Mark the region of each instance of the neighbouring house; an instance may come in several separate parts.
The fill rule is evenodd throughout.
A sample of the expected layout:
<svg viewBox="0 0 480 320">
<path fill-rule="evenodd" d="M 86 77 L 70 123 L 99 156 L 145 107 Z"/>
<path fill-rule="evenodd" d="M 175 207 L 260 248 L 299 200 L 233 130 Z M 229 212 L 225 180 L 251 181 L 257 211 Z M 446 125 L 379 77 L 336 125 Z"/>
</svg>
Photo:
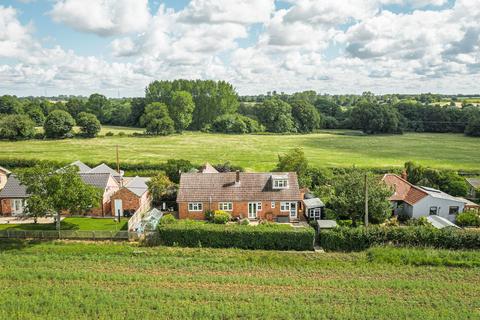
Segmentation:
<svg viewBox="0 0 480 320">
<path fill-rule="evenodd" d="M 207 162 L 200 170 L 200 173 L 219 173 L 211 164 Z"/>
<path fill-rule="evenodd" d="M 230 213 L 233 217 L 246 218 L 253 220 L 262 219 L 280 222 L 296 221 L 305 218 L 303 214 L 303 195 L 300 190 L 296 173 L 289 172 L 283 173 L 248 173 L 236 171 L 238 172 L 212 173 L 182 173 L 177 198 L 179 219 L 205 219 L 205 211 L 210 210 L 222 210 Z"/>
<path fill-rule="evenodd" d="M 69 165 L 76 165 L 79 169 L 79 175 L 86 184 L 96 187 L 102 191 L 102 196 L 98 206 L 90 210 L 86 214 L 93 216 L 112 216 L 111 199 L 112 195 L 120 189 L 119 181 L 122 176 L 118 174 L 114 176 L 110 173 L 114 170 L 103 164 L 95 169 L 95 171 L 78 160 Z M 4 188 L 0 191 L 1 213 L 5 216 L 17 216 L 23 214 L 28 198 L 25 186 L 21 184 L 14 174 L 11 174 Z"/>
<path fill-rule="evenodd" d="M 137 177 L 131 178 L 124 178 L 124 186 L 121 188 L 111 196 L 112 208 L 112 215 L 117 216 L 128 216 L 134 213 L 138 210 L 148 210 L 151 206 L 151 198 L 148 189 L 147 183 L 150 179 L 150 178 Z"/>
<path fill-rule="evenodd" d="M 8 177 L 11 173 L 10 171 L 5 168 L 4 168 L 0 166 L 0 190 L 2 190 L 6 184 L 7 182 Z"/>
<path fill-rule="evenodd" d="M 469 189 L 468 193 L 467 198 L 471 200 L 476 201 L 480 200 L 480 178 L 466 178 L 466 179 Z"/>
<path fill-rule="evenodd" d="M 406 215 L 412 218 L 418 218 L 423 216 L 438 215 L 451 221 L 455 221 L 456 215 L 464 211 L 467 201 L 464 199 L 455 197 L 436 189 L 416 186 L 412 184 L 405 179 L 395 174 L 386 174 L 382 180 L 393 189 L 394 193 L 389 199 L 392 203 L 393 207 L 393 213 L 396 215 Z"/>
<path fill-rule="evenodd" d="M 0 213 L 4 216 L 18 216 L 23 215 L 26 204 L 28 198 L 27 189 L 24 185 L 22 185 L 18 179 L 14 174 L 10 174 L 7 182 L 4 187 L 0 192 Z"/>
</svg>

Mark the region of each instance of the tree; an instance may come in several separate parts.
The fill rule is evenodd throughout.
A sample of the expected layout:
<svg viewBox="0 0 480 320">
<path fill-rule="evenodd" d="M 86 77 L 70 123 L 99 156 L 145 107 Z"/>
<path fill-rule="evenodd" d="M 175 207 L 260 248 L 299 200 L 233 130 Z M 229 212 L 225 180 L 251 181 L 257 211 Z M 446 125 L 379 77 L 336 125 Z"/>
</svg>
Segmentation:
<svg viewBox="0 0 480 320">
<path fill-rule="evenodd" d="M 168 113 L 168 109 L 166 105 L 162 103 L 154 102 L 149 104 L 145 108 L 145 112 L 140 119 L 140 124 L 146 128 L 146 133 L 154 135 L 166 135 L 174 133 L 174 122 L 170 117 Z"/>
<path fill-rule="evenodd" d="M 75 123 L 74 119 L 72 117 L 68 112 L 60 110 L 55 110 L 50 113 L 47 117 L 45 121 L 44 126 L 45 135 L 49 138 L 60 138 L 65 137 L 69 133 L 70 133 Z"/>
<path fill-rule="evenodd" d="M 103 124 L 110 123 L 113 109 L 112 105 L 108 99 L 103 95 L 96 93 L 90 96 L 86 104 L 86 111 L 95 115 L 99 121 Z"/>
<path fill-rule="evenodd" d="M 465 134 L 469 136 L 478 137 L 480 137 L 480 115 L 478 115 L 478 116 L 470 118 L 467 125 L 465 129 Z"/>
<path fill-rule="evenodd" d="M 77 123 L 80 128 L 81 132 L 83 136 L 89 138 L 93 138 L 97 136 L 101 129 L 101 125 L 100 122 L 94 114 L 83 112 L 82 112 L 78 114 L 78 119 Z"/>
<path fill-rule="evenodd" d="M 258 109 L 258 117 L 261 123 L 266 127 L 267 131 L 272 132 L 280 133 L 289 132 L 295 132 L 296 130 L 294 121 L 291 113 L 292 109 L 289 104 L 277 98 L 271 98 L 264 101 Z"/>
<path fill-rule="evenodd" d="M 38 106 L 31 108 L 27 109 L 26 113 L 35 124 L 37 126 L 43 126 L 43 125 L 45 121 L 45 117 L 42 110 L 39 106 Z"/>
<path fill-rule="evenodd" d="M 113 105 L 113 109 L 111 115 L 111 119 L 110 123 L 117 126 L 127 126 L 130 124 L 132 108 L 130 102 L 126 101 L 122 103 L 114 103 Z"/>
<path fill-rule="evenodd" d="M 357 128 L 368 134 L 385 133 L 401 133 L 399 114 L 397 110 L 388 105 L 382 105 L 375 103 L 363 101 L 353 108 L 350 115 L 353 125 Z"/>
<path fill-rule="evenodd" d="M 179 183 L 181 172 L 185 173 L 195 168 L 190 161 L 181 159 L 170 159 L 165 163 L 164 168 L 166 174 L 172 182 L 177 183 Z"/>
<path fill-rule="evenodd" d="M 0 97 L 0 114 L 18 114 L 22 113 L 22 105 L 16 96 L 5 95 Z"/>
<path fill-rule="evenodd" d="M 149 192 L 152 198 L 153 205 L 159 206 L 161 202 L 167 195 L 173 191 L 174 184 L 168 177 L 164 172 L 160 172 L 149 180 L 147 183 Z"/>
<path fill-rule="evenodd" d="M 0 119 L 0 139 L 21 140 L 33 138 L 36 132 L 35 129 L 35 124 L 28 116 L 24 115 L 19 115 L 14 114 L 10 115 L 7 115 Z"/>
<path fill-rule="evenodd" d="M 211 125 L 211 129 L 213 132 L 228 133 L 252 133 L 264 131 L 264 127 L 255 120 L 242 115 L 236 114 L 227 114 L 217 118 Z"/>
<path fill-rule="evenodd" d="M 78 115 L 83 112 L 87 112 L 87 108 L 83 100 L 76 98 L 72 98 L 67 101 L 66 105 L 65 105 L 67 110 L 74 119 L 78 120 Z"/>
<path fill-rule="evenodd" d="M 292 115 L 295 120 L 297 131 L 304 133 L 309 133 L 320 127 L 321 118 L 317 110 L 312 104 L 305 100 L 295 100 L 290 103 L 292 110 Z"/>
<path fill-rule="evenodd" d="M 302 149 L 300 148 L 295 148 L 290 151 L 286 154 L 282 155 L 278 155 L 278 161 L 277 165 L 275 169 L 276 172 L 296 172 L 299 180 L 299 184 L 303 187 L 311 185 L 311 178 L 307 175 L 308 171 L 308 161 Z"/>
<path fill-rule="evenodd" d="M 192 117 L 195 106 L 193 101 L 192 96 L 189 92 L 183 91 L 175 91 L 172 95 L 171 103 L 168 107 L 170 116 L 175 124 L 175 129 L 177 132 L 181 132 L 189 126 L 192 121 Z"/>
<path fill-rule="evenodd" d="M 356 226 L 358 221 L 364 218 L 365 212 L 365 182 L 364 173 L 358 170 L 353 170 L 347 174 L 339 175 L 332 181 L 332 187 L 333 191 L 329 201 L 328 206 L 335 211 L 337 217 L 349 217 L 352 221 L 352 226 Z M 391 205 L 388 198 L 392 194 L 392 190 L 384 184 L 379 182 L 378 178 L 371 174 L 367 174 L 368 193 L 369 215 L 369 221 L 373 223 L 383 223 L 391 214 Z"/>
<path fill-rule="evenodd" d="M 131 126 L 140 126 L 140 119 L 143 114 L 144 114 L 146 103 L 146 99 L 144 98 L 133 98 L 131 101 L 131 110 L 129 122 Z"/>
<path fill-rule="evenodd" d="M 38 217 L 53 214 L 57 214 L 57 229 L 60 230 L 60 217 L 61 213 L 66 212 L 73 214 L 78 214 L 87 211 L 96 206 L 100 203 L 101 195 L 101 190 L 90 185 L 85 184 L 78 173 L 78 168 L 75 166 L 69 166 L 59 170 L 46 166 L 37 166 L 23 170 L 18 176 L 22 184 L 26 186 L 27 192 L 30 196 L 27 202 L 26 212 L 28 216 Z"/>
</svg>

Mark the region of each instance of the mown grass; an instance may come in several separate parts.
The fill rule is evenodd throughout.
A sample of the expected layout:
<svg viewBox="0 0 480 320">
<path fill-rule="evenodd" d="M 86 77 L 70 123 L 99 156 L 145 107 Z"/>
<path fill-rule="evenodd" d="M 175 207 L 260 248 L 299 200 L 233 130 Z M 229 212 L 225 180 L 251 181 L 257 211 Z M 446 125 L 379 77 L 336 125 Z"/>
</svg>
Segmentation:
<svg viewBox="0 0 480 320">
<path fill-rule="evenodd" d="M 218 163 L 229 161 L 234 164 L 242 166 L 250 170 L 271 170 L 278 160 L 277 156 L 295 147 L 302 147 L 312 165 L 328 167 L 349 167 L 353 165 L 364 167 L 400 167 L 407 161 L 412 160 L 431 167 L 457 169 L 480 169 L 479 161 L 480 157 L 479 139 L 457 134 L 409 133 L 402 135 L 383 135 L 367 136 L 354 131 L 342 130 L 326 130 L 307 135 L 232 135 L 192 132 L 164 137 L 133 137 L 125 136 L 101 137 L 94 139 L 37 140 L 14 142 L 0 141 L 1 158 L 41 159 L 67 161 L 80 160 L 90 162 L 115 161 L 115 145 L 119 146 L 121 162 L 144 162 L 157 163 L 172 159 L 187 159 L 200 165 L 205 162 Z M 139 129 L 112 127 L 104 127 L 102 133 L 109 131 L 132 133 Z"/>
<path fill-rule="evenodd" d="M 207 249 L 171 248 L 143 248 L 128 244 L 96 244 L 54 242 L 49 243 L 16 241 L 0 242 L 0 318 L 7 319 L 230 319 L 452 319 L 480 318 L 480 273 L 477 267 L 461 267 L 402 265 L 381 259 L 369 259 L 366 253 L 344 254 L 329 253 L 325 254 Z"/>
<path fill-rule="evenodd" d="M 124 218 L 119 222 L 115 222 L 113 218 L 109 219 L 109 218 L 66 218 L 61 221 L 61 230 L 72 230 L 95 231 L 108 231 L 127 230 L 128 218 Z M 56 230 L 56 226 L 54 223 L 44 224 L 35 223 L 27 224 L 14 224 L 11 223 L 7 224 L 0 224 L 0 230 Z"/>
</svg>

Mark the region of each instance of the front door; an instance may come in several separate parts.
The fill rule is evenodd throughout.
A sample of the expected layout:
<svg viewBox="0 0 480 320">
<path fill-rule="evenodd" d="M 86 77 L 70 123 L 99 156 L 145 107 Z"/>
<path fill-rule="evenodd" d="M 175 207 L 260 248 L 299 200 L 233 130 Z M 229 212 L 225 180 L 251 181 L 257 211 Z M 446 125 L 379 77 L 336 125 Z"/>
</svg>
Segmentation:
<svg viewBox="0 0 480 320">
<path fill-rule="evenodd" d="M 123 204 L 121 199 L 116 199 L 114 200 L 115 216 L 119 218 L 122 216 L 123 208 Z"/>
<path fill-rule="evenodd" d="M 291 204 L 290 202 L 290 218 L 296 219 L 297 217 L 297 204 L 296 202 L 292 202 Z"/>
<path fill-rule="evenodd" d="M 257 217 L 257 203 L 255 202 L 252 202 L 248 203 L 248 218 L 251 219 L 256 219 Z"/>
</svg>

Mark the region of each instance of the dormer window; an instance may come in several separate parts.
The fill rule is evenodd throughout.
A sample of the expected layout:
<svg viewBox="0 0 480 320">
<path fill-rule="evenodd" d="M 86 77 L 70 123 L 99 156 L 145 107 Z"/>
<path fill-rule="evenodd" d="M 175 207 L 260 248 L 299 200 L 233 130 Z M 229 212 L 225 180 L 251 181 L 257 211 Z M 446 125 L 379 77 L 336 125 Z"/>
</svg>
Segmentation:
<svg viewBox="0 0 480 320">
<path fill-rule="evenodd" d="M 287 189 L 288 187 L 288 177 L 282 176 L 272 176 L 273 189 Z"/>
</svg>

